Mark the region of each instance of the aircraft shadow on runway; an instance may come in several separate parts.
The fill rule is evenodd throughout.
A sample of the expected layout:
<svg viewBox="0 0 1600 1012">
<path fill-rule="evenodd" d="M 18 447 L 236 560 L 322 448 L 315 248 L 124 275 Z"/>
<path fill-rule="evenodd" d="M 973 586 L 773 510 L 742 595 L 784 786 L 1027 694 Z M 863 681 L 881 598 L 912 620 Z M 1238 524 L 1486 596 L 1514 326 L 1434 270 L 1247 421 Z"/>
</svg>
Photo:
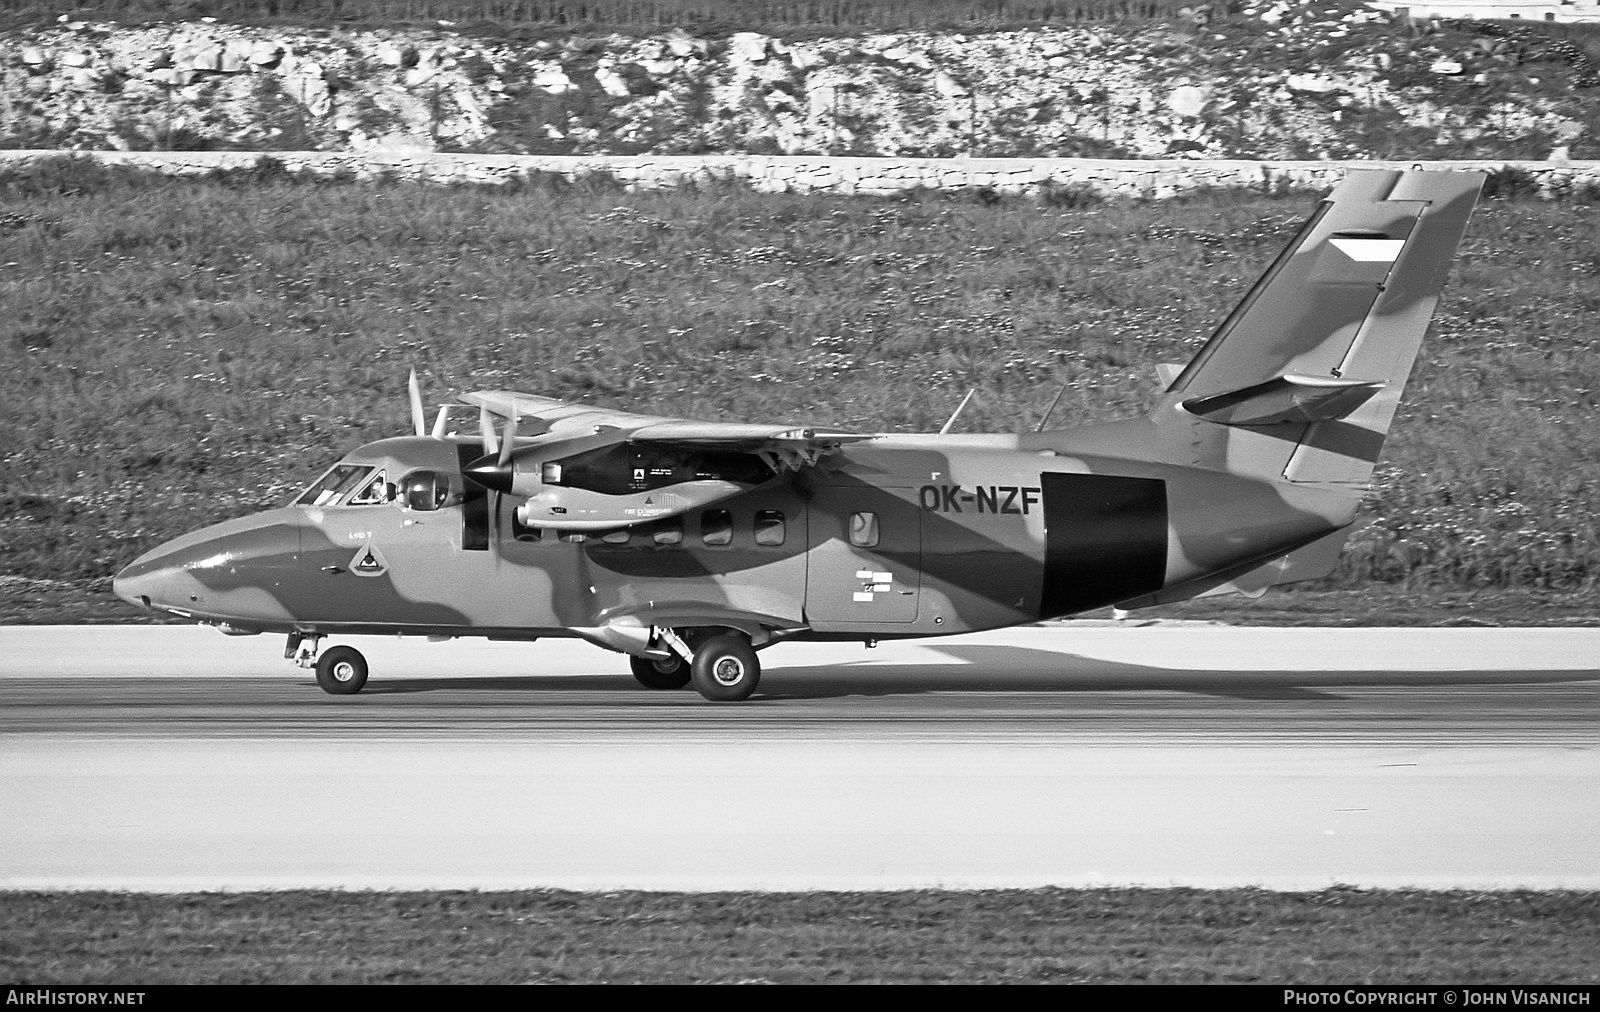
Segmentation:
<svg viewBox="0 0 1600 1012">
<path fill-rule="evenodd" d="M 946 662 L 878 663 L 873 660 L 821 666 L 784 666 L 777 655 L 771 655 L 754 702 L 866 696 L 912 696 L 941 692 L 997 694 L 1036 692 L 1067 693 L 1180 692 L 1244 700 L 1339 700 L 1349 698 L 1333 690 L 1343 687 L 1417 687 L 1545 684 L 1595 680 L 1593 671 L 1263 671 L 1235 672 L 1162 668 L 1008 645 L 941 645 L 935 648 Z M 534 676 L 469 676 L 373 679 L 362 695 L 406 694 L 445 691 L 493 691 L 536 694 L 611 691 L 633 686 L 631 677 L 621 673 L 576 675 L 557 678 Z"/>
</svg>

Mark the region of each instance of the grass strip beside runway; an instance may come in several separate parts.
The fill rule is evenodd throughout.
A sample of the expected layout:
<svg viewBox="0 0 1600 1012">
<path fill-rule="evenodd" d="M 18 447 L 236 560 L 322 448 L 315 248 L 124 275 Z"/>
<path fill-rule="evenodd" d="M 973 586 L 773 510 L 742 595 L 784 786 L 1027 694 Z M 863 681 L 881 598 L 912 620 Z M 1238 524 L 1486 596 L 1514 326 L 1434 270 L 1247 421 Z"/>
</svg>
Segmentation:
<svg viewBox="0 0 1600 1012">
<path fill-rule="evenodd" d="M 959 431 L 1027 431 L 1064 386 L 1054 425 L 1140 414 L 1157 392 L 1155 364 L 1187 361 L 1315 201 L 1233 193 L 1120 205 L 924 193 L 898 198 L 752 193 L 736 187 L 652 194 L 546 182 L 519 191 L 273 178 L 167 179 L 64 162 L 0 180 L 3 259 L 0 392 L 14 440 L 0 464 L 0 592 L 18 606 L 0 621 L 64 621 L 37 587 L 97 586 L 143 550 L 199 526 L 282 503 L 351 446 L 408 430 L 404 375 L 416 365 L 431 403 L 474 389 L 511 387 L 630 410 L 706 419 L 791 421 L 869 431 L 934 431 L 974 386 Z M 1591 595 L 1600 571 L 1593 498 L 1600 481 L 1600 429 L 1587 423 L 1600 392 L 1600 360 L 1592 353 L 1600 215 L 1577 194 L 1570 202 L 1489 199 L 1477 211 L 1334 586 L 1384 583 L 1418 593 L 1514 589 Z"/>
<path fill-rule="evenodd" d="M 1600 893 L 1374 891 L 1336 888 L 1310 893 L 1138 889 L 848 893 L 580 893 L 555 891 L 400 893 L 286 892 L 232 894 L 0 893 L 0 978 L 19 983 L 299 983 L 324 982 L 509 983 L 530 982 L 936 982 L 1593 983 L 1600 980 Z"/>
</svg>

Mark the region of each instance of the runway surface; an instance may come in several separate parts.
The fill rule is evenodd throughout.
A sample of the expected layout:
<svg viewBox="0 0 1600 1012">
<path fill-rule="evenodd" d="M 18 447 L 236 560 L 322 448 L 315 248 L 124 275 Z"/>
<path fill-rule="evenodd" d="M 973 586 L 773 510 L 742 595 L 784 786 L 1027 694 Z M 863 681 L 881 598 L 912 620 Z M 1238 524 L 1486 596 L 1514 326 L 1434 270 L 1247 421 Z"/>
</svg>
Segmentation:
<svg viewBox="0 0 1600 1012">
<path fill-rule="evenodd" d="M 761 691 L 744 705 L 710 705 L 691 691 L 653 692 L 634 685 L 623 658 L 573 640 L 518 644 L 352 638 L 371 660 L 372 680 L 358 697 L 330 697 L 283 658 L 280 637 L 230 638 L 192 627 L 0 627 L 0 887 L 168 890 L 308 887 L 781 889 L 1080 885 L 1532 887 L 1600 887 L 1600 629 L 1258 629 L 1070 623 L 903 644 L 783 644 L 764 652 Z"/>
</svg>

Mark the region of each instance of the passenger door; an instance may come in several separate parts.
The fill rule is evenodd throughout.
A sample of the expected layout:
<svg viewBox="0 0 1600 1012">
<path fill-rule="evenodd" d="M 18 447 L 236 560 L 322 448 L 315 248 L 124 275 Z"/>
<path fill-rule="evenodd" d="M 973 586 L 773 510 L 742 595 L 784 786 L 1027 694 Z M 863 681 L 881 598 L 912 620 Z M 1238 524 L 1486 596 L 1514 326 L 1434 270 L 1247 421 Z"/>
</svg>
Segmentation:
<svg viewBox="0 0 1600 1012">
<path fill-rule="evenodd" d="M 808 505 L 808 568 L 806 590 L 806 617 L 814 629 L 850 628 L 914 622 L 917 617 L 920 586 L 920 536 L 921 510 L 909 499 L 910 489 L 883 489 L 862 485 L 818 487 Z"/>
</svg>

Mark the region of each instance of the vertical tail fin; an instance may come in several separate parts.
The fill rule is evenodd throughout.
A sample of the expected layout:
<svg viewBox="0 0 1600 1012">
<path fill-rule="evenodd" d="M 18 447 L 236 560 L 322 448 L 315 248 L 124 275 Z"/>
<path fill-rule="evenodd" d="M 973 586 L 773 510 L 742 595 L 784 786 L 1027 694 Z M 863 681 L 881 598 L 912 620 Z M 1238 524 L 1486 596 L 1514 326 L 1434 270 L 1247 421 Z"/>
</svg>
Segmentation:
<svg viewBox="0 0 1600 1012">
<path fill-rule="evenodd" d="M 1485 175 L 1479 172 L 1350 171 L 1191 362 L 1170 385 L 1151 414 L 1170 439 L 1186 439 L 1195 464 L 1252 476 L 1297 482 L 1363 485 L 1369 480 Z"/>
</svg>

